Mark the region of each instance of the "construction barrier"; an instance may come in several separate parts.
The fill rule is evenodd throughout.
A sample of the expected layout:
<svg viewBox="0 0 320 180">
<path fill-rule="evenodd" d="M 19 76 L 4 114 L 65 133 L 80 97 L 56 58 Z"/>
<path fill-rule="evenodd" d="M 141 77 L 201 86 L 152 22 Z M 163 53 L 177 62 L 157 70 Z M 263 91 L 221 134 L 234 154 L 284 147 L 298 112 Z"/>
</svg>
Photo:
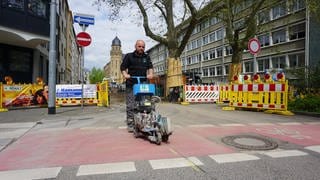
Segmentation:
<svg viewBox="0 0 320 180">
<path fill-rule="evenodd" d="M 229 102 L 229 95 L 230 97 L 229 93 L 230 92 L 229 90 L 229 85 L 227 84 L 223 84 L 225 85 L 219 85 L 219 102 L 221 103 L 225 102 Z"/>
<path fill-rule="evenodd" d="M 192 103 L 211 103 L 218 102 L 219 98 L 219 86 L 215 85 L 185 85 L 184 88 L 184 101 Z"/>
<path fill-rule="evenodd" d="M 93 84 L 83 84 L 85 85 L 79 84 L 60 84 L 56 85 L 56 105 L 59 106 L 75 106 L 82 105 L 82 99 L 84 105 L 97 105 L 98 103 L 98 98 L 97 85 Z"/>
<path fill-rule="evenodd" d="M 250 108 L 266 110 L 266 112 L 273 113 L 278 113 L 286 115 L 292 115 L 292 113 L 287 110 L 288 102 L 288 82 L 284 79 L 284 75 L 278 75 L 278 79 L 277 83 L 270 79 L 271 76 L 267 74 L 265 77 L 266 83 L 261 83 L 259 75 L 255 75 L 254 80 L 255 80 L 253 84 L 250 79 L 246 77 L 244 79 L 246 84 L 238 84 L 236 76 L 234 79 L 235 80 L 229 87 L 229 107 L 246 108 Z M 229 108 L 224 108 L 229 110 Z"/>
<path fill-rule="evenodd" d="M 108 81 L 103 81 L 103 82 L 98 84 L 97 86 L 98 98 L 98 104 L 96 105 L 100 106 L 103 106 L 108 107 L 110 105 L 109 102 L 109 92 Z"/>
<path fill-rule="evenodd" d="M 5 112 L 9 110 L 5 108 L 4 109 L 3 97 L 4 93 L 3 95 L 3 86 L 1 81 L 0 84 L 0 112 Z"/>
</svg>

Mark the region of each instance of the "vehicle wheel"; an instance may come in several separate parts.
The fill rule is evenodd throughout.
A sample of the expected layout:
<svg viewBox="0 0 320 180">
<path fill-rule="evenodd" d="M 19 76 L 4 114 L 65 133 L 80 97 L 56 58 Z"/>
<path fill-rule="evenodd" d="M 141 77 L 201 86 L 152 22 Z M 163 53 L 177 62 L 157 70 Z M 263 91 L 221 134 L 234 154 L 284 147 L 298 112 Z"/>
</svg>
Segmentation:
<svg viewBox="0 0 320 180">
<path fill-rule="evenodd" d="M 139 132 L 135 126 L 133 129 L 133 134 L 135 138 L 138 138 L 139 136 Z"/>
<path fill-rule="evenodd" d="M 157 145 L 161 145 L 162 139 L 161 133 L 159 132 L 157 132 L 156 137 L 156 143 Z"/>
<path fill-rule="evenodd" d="M 163 143 L 164 142 L 168 142 L 169 138 L 169 136 L 167 135 L 163 135 L 162 138 Z"/>
</svg>

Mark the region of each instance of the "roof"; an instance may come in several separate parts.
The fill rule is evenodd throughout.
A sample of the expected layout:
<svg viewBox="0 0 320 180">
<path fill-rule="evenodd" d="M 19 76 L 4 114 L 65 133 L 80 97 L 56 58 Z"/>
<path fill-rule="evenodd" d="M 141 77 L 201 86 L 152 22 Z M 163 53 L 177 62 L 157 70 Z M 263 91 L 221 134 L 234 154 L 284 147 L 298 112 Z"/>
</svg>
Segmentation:
<svg viewBox="0 0 320 180">
<path fill-rule="evenodd" d="M 112 46 L 121 46 L 121 42 L 119 38 L 117 36 L 113 39 L 112 44 Z"/>
</svg>

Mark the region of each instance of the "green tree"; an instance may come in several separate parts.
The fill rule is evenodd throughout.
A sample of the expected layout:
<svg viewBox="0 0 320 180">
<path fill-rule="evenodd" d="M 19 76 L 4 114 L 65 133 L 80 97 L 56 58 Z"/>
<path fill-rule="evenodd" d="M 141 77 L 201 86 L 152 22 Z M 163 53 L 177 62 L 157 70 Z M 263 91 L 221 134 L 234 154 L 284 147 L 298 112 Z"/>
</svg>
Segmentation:
<svg viewBox="0 0 320 180">
<path fill-rule="evenodd" d="M 102 82 L 103 78 L 105 77 L 105 73 L 102 69 L 93 67 L 89 74 L 90 85 L 91 84 L 95 84 L 101 82 Z"/>
<path fill-rule="evenodd" d="M 95 5 L 101 8 L 103 4 L 108 6 L 110 11 L 110 19 L 120 19 L 120 10 L 124 7 L 130 7 L 130 15 L 138 14 L 139 18 L 142 22 L 146 35 L 152 39 L 166 46 L 168 50 L 168 69 L 167 73 L 166 88 L 183 85 L 181 64 L 180 60 L 180 56 L 185 48 L 194 29 L 199 22 L 212 13 L 204 13 L 204 10 L 199 11 L 205 6 L 207 11 L 211 11 L 216 8 L 218 8 L 218 4 L 214 1 L 206 0 L 195 1 L 189 0 L 172 1 L 174 0 L 151 0 L 147 1 L 137 0 L 95 0 Z M 137 8 L 137 13 L 133 11 Z"/>
</svg>

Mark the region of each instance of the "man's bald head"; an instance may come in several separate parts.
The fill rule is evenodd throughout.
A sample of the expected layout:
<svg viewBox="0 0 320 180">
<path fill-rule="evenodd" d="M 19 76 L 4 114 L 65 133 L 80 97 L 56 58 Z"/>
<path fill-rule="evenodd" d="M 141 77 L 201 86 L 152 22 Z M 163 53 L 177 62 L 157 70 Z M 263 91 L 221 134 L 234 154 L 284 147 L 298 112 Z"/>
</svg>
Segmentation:
<svg viewBox="0 0 320 180">
<path fill-rule="evenodd" d="M 137 40 L 135 46 L 135 47 L 137 54 L 142 55 L 144 52 L 145 46 L 145 42 L 142 40 Z"/>
</svg>

